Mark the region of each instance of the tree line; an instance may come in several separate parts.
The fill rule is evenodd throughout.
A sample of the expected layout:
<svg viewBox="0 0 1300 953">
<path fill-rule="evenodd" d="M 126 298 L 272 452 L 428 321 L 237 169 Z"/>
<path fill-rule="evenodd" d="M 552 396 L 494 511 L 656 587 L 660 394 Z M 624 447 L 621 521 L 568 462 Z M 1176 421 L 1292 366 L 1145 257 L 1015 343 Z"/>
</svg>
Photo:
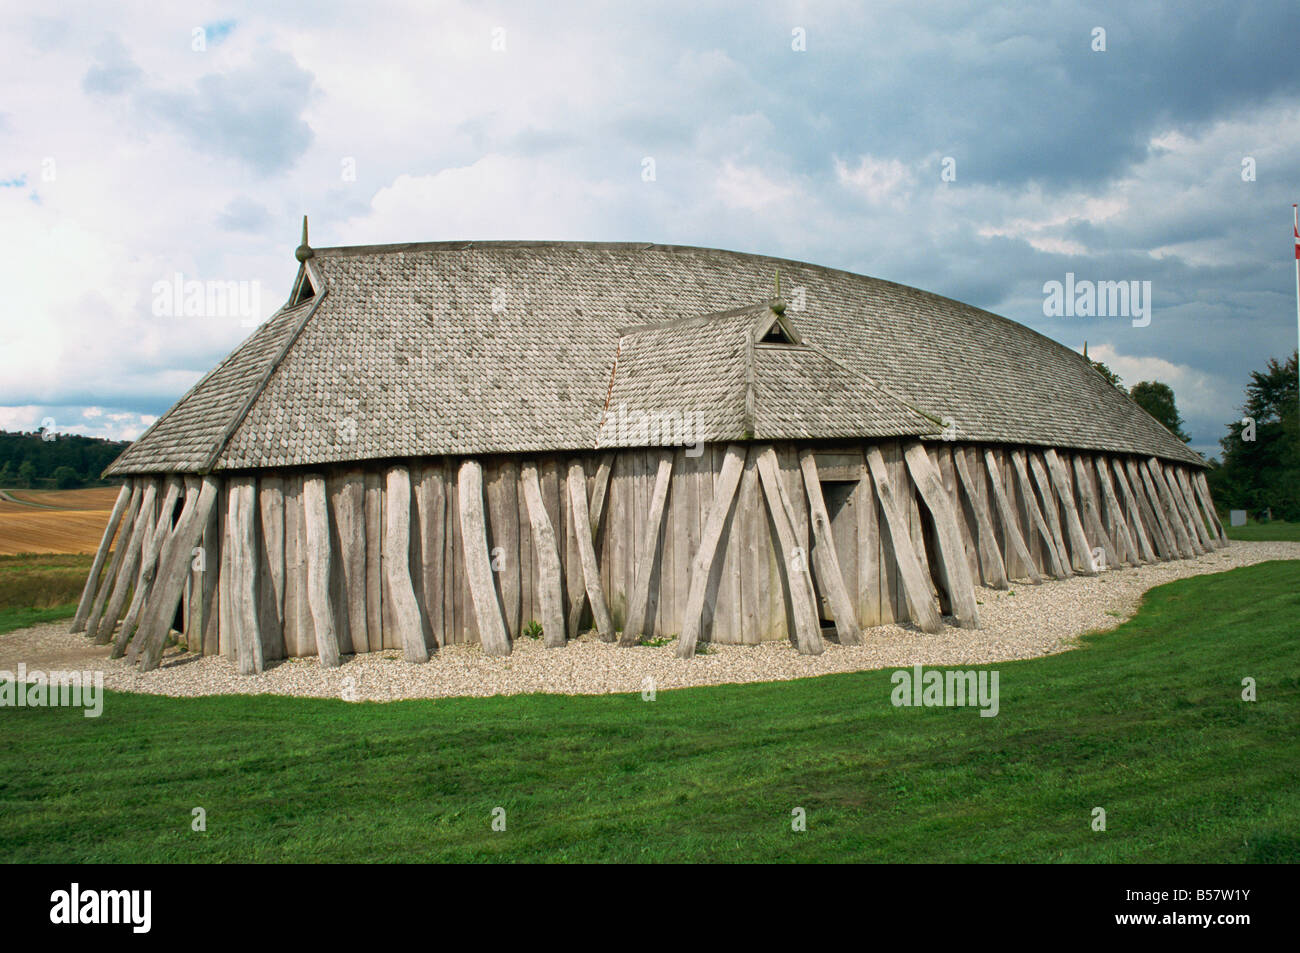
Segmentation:
<svg viewBox="0 0 1300 953">
<path fill-rule="evenodd" d="M 42 431 L 30 432 L 16 432 L 0 431 L 0 488 L 52 488 L 65 489 L 105 485 L 110 482 L 100 478 L 104 469 L 130 445 L 128 441 L 116 441 L 71 434 L 48 434 Z"/>
<path fill-rule="evenodd" d="M 1239 417 L 1226 425 L 1227 435 L 1219 440 L 1223 451 L 1222 460 L 1210 460 L 1207 477 L 1217 505 L 1226 510 L 1241 508 L 1257 519 L 1271 518 L 1300 523 L 1300 384 L 1297 377 L 1297 352 L 1286 360 L 1270 359 L 1264 369 L 1251 372 Z M 1126 390 L 1119 376 L 1102 362 L 1089 359 L 1094 368 L 1184 442 L 1188 441 L 1172 388 L 1162 382 L 1142 382 Z"/>
</svg>

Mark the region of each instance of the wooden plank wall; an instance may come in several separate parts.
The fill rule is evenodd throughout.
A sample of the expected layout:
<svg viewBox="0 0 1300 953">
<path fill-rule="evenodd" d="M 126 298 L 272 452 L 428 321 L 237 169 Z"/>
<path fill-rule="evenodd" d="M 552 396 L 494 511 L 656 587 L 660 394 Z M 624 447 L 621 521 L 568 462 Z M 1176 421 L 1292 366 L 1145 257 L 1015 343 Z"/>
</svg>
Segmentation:
<svg viewBox="0 0 1300 953">
<path fill-rule="evenodd" d="M 330 594 L 341 653 L 403 649 L 384 582 L 383 532 L 385 505 L 384 464 L 325 468 L 332 547 Z M 791 638 L 790 600 L 753 454 L 749 454 L 721 539 L 716 597 L 705 602 L 701 640 L 735 644 Z M 410 463 L 412 530 L 408 559 L 428 647 L 476 642 L 479 635 L 464 562 L 454 459 L 432 458 Z M 1047 551 L 1028 514 L 1027 499 L 1067 522 L 1057 490 L 1021 482 L 1008 447 L 936 442 L 926 444 L 953 505 L 972 578 L 983 581 L 975 509 L 955 471 L 955 457 L 962 454 L 977 498 L 991 520 L 998 549 L 1010 579 L 1024 582 L 1026 569 L 1009 543 L 1009 530 L 1023 538 L 1036 572 L 1050 580 Z M 306 534 L 301 472 L 281 471 L 258 480 L 258 604 L 265 659 L 318 654 L 307 598 Z M 816 450 L 821 480 L 842 482 L 843 511 L 832 520 L 841 568 L 864 627 L 908 620 L 908 604 L 891 546 L 880 528 L 885 518 L 858 446 L 830 445 Z M 700 456 L 675 448 L 660 553 L 651 582 L 649 603 L 654 635 L 671 638 L 679 633 L 689 590 L 690 570 L 708 515 L 726 447 L 708 444 Z M 484 457 L 483 468 L 486 517 L 495 581 L 511 641 L 541 616 L 535 547 L 519 477 L 520 457 Z M 594 540 L 603 588 L 616 631 L 622 628 L 636 575 L 636 554 L 645 532 L 660 449 L 619 450 L 613 456 L 603 520 Z M 536 458 L 544 507 L 557 534 L 565 602 L 584 588 L 565 476 L 571 456 L 549 455 Z M 228 595 L 220 583 L 228 571 L 224 544 L 228 495 L 224 488 L 203 543 L 217 592 L 209 592 L 205 636 L 192 640 L 207 652 L 232 653 Z M 899 440 L 876 443 L 906 512 L 911 538 L 929 552 L 929 571 L 941 596 L 929 514 L 910 477 Z M 775 446 L 780 472 L 794 509 L 796 535 L 805 561 L 811 560 L 811 526 L 796 444 Z M 1116 457 L 1087 452 L 1075 468 L 1073 451 L 1058 451 L 1077 504 L 1103 498 L 1095 467 L 1100 456 L 1112 467 Z M 1089 547 L 1113 549 L 1113 523 L 1104 515 L 1100 523 L 1082 517 Z M 989 458 L 1005 489 L 1014 526 L 1007 526 L 989 486 Z M 599 453 L 582 453 L 589 501 L 593 498 Z M 579 629 L 591 627 L 591 611 L 586 608 Z M 1142 517 L 1148 537 L 1158 531 Z M 1025 447 L 1030 459 L 1042 448 Z"/>
</svg>

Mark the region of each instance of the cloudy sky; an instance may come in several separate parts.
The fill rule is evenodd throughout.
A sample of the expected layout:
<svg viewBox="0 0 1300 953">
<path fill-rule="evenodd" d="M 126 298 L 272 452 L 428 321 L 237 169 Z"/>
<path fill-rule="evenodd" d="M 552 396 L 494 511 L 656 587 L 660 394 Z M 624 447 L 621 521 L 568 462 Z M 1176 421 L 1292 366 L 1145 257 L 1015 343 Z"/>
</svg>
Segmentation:
<svg viewBox="0 0 1300 953">
<path fill-rule="evenodd" d="M 283 302 L 294 276 L 300 215 L 310 213 L 313 245 L 504 238 L 650 241 L 721 247 L 811 261 L 915 285 L 1007 315 L 1105 361 L 1129 383 L 1156 378 L 1173 385 L 1195 447 L 1209 453 L 1238 409 L 1249 372 L 1297 346 L 1291 203 L 1300 200 L 1300 6 L 1293 1 L 1209 3 L 797 3 L 746 4 L 380 3 L 369 6 L 319 0 L 300 12 L 264 4 L 4 3 L 0 45 L 0 429 L 34 429 L 51 418 L 58 430 L 131 439 Z M 1043 285 L 1070 273 L 1080 280 L 1151 281 L 1151 323 L 1140 327 L 1127 317 L 1045 317 Z M 240 282 L 250 314 L 189 316 L 162 289 L 182 281 Z"/>
</svg>

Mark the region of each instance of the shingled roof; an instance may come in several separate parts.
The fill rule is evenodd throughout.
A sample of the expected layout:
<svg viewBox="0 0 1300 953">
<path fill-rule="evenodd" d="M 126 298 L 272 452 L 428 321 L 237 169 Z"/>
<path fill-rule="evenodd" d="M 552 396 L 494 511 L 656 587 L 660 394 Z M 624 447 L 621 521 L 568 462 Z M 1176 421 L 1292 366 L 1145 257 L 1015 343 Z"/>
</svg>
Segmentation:
<svg viewBox="0 0 1300 953">
<path fill-rule="evenodd" d="M 197 472 L 437 455 L 556 451 L 622 445 L 610 432 L 609 413 L 665 387 L 680 409 L 699 412 L 700 439 L 810 439 L 931 433 L 936 419 L 952 423 L 960 440 L 1031 444 L 1151 455 L 1199 465 L 1204 462 L 1073 351 L 1024 326 L 977 308 L 906 286 L 809 264 L 721 250 L 647 244 L 547 242 L 457 242 L 315 249 L 299 273 L 316 293 L 277 312 L 119 457 L 106 473 Z M 748 365 L 740 332 L 771 310 L 767 299 L 777 270 L 795 294 L 786 315 L 798 328 L 799 345 L 757 345 Z M 693 380 L 686 367 L 714 375 Z M 753 394 L 746 421 L 744 394 Z"/>
</svg>

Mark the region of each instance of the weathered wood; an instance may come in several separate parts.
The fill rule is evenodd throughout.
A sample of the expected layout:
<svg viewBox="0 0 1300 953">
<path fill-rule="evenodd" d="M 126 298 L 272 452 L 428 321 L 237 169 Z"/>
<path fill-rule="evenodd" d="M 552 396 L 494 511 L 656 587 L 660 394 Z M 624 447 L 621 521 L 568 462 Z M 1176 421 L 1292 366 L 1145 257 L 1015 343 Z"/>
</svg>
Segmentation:
<svg viewBox="0 0 1300 953">
<path fill-rule="evenodd" d="M 1126 468 L 1131 485 L 1142 510 L 1143 515 L 1152 534 L 1152 538 L 1160 553 L 1161 558 L 1166 560 L 1181 558 L 1173 532 L 1164 514 L 1161 502 L 1144 464 L 1131 458 L 1126 461 Z"/>
<path fill-rule="evenodd" d="M 676 653 L 681 659 L 694 656 L 700 634 L 705 605 L 715 560 L 745 466 L 746 451 L 744 445 L 730 444 L 727 448 L 699 546 L 693 558 L 687 599 Z"/>
<path fill-rule="evenodd" d="M 1147 460 L 1159 490 L 1165 493 L 1168 505 L 1171 506 L 1174 522 L 1180 524 L 1186 535 L 1188 544 L 1194 555 L 1201 555 L 1206 551 L 1197 535 L 1192 517 L 1187 511 L 1179 489 L 1171 473 L 1157 458 L 1152 457 Z"/>
<path fill-rule="evenodd" d="M 1031 478 L 1025 452 L 1019 449 L 1012 449 L 1010 456 L 1021 499 L 1024 504 L 1029 523 L 1038 534 L 1044 554 L 1044 571 L 1055 578 L 1060 579 L 1072 575 L 1067 560 L 1062 558 L 1057 542 L 1058 536 L 1053 531 L 1040 508 Z M 1051 496 L 1049 490 L 1044 497 L 1050 504 Z"/>
<path fill-rule="evenodd" d="M 501 459 L 493 468 L 494 478 L 486 489 L 489 505 L 490 531 L 494 569 L 497 565 L 498 550 L 502 560 L 499 569 L 494 574 L 499 585 L 499 594 L 507 637 L 513 639 L 518 636 L 521 626 L 522 583 L 520 553 L 520 525 L 518 521 L 518 462 L 512 458 Z"/>
<path fill-rule="evenodd" d="M 347 611 L 347 627 L 349 647 L 353 653 L 364 653 L 369 651 L 366 604 L 367 599 L 366 570 L 365 484 L 363 472 L 356 470 L 350 470 L 331 479 L 329 486 L 334 531 L 339 543 L 338 553 L 342 577 L 343 598 Z"/>
<path fill-rule="evenodd" d="M 1156 458 L 1152 457 L 1141 462 L 1141 470 L 1148 493 L 1157 512 L 1163 519 L 1166 530 L 1170 535 L 1180 555 L 1184 558 L 1190 558 L 1197 554 L 1188 534 L 1188 529 L 1177 510 Z"/>
<path fill-rule="evenodd" d="M 192 600 L 191 641 L 190 648 L 204 655 L 216 655 L 219 650 L 219 639 L 217 603 L 217 590 L 220 573 L 220 534 L 219 503 L 221 496 L 221 488 L 218 480 L 213 502 L 201 532 L 200 553 L 196 555 L 192 568 L 196 597 Z"/>
<path fill-rule="evenodd" d="M 575 590 L 568 583 L 566 562 L 567 558 L 566 509 L 562 504 L 567 494 L 560 492 L 559 462 L 552 456 L 544 456 L 538 461 L 538 473 L 541 496 L 555 539 L 560 568 L 561 592 L 561 619 L 565 618 L 563 608 L 566 604 L 565 597 Z M 574 626 L 567 629 L 564 637 L 560 639 L 558 645 L 565 645 L 568 638 L 577 638 L 576 621 Z M 547 646 L 553 646 L 548 637 Z"/>
<path fill-rule="evenodd" d="M 85 630 L 89 637 L 95 638 L 109 597 L 116 584 L 129 548 L 129 539 L 133 532 L 140 508 L 146 481 L 138 478 L 131 481 L 132 487 L 128 508 L 123 520 L 107 573 L 98 589 L 92 609 L 87 620 Z"/>
<path fill-rule="evenodd" d="M 126 605 L 126 601 L 138 578 L 139 568 L 156 515 L 156 505 L 159 482 L 151 479 L 146 484 L 128 543 L 125 556 L 114 584 L 113 592 L 105 611 L 99 621 L 98 629 L 93 632 L 96 644 L 105 644 L 111 639 L 117 623 Z"/>
<path fill-rule="evenodd" d="M 1106 561 L 1106 568 L 1118 568 L 1125 562 L 1120 556 L 1106 531 L 1101 519 L 1100 509 L 1082 454 L 1069 454 L 1077 488 L 1077 496 L 1084 524 L 1091 532 L 1094 569 L 1096 567 L 1095 550 L 1100 547 Z"/>
<path fill-rule="evenodd" d="M 614 453 L 604 453 L 597 466 L 588 514 L 592 537 L 595 547 L 599 550 L 601 532 L 604 520 L 606 502 L 615 458 Z M 568 631 L 578 631 L 587 602 L 586 586 L 569 594 L 569 604 L 567 621 Z"/>
<path fill-rule="evenodd" d="M 1069 477 L 1054 449 L 1049 447 L 1044 449 L 1041 454 L 1053 483 L 1062 510 L 1064 514 L 1072 567 L 1076 573 L 1084 575 L 1096 575 L 1098 571 L 1094 559 L 1091 546 L 1085 534 Z"/>
<path fill-rule="evenodd" d="M 304 479 L 302 496 L 305 528 L 307 575 L 307 600 L 312 618 L 318 657 L 323 667 L 338 667 L 341 661 L 339 645 L 330 597 L 331 547 L 331 531 L 327 503 L 325 477 L 320 474 L 306 474 Z"/>
<path fill-rule="evenodd" d="M 493 580 L 484 506 L 482 467 L 476 459 L 465 459 L 460 466 L 458 476 L 458 499 L 465 563 L 480 641 L 484 654 L 493 656 L 510 655 L 511 646 Z"/>
<path fill-rule="evenodd" d="M 383 650 L 383 611 L 385 586 L 383 564 L 383 544 L 385 523 L 383 475 L 368 469 L 364 474 L 366 565 L 366 641 L 370 652 Z M 354 647 L 359 643 L 354 635 Z"/>
<path fill-rule="evenodd" d="M 99 583 L 99 578 L 117 530 L 128 507 L 132 494 L 131 483 L 127 482 L 122 485 L 104 530 L 82 593 L 78 605 L 70 631 L 74 633 L 84 631 Z"/>
<path fill-rule="evenodd" d="M 157 632 L 157 654 L 161 656 L 166 638 L 172 627 L 188 574 L 188 550 L 177 555 L 175 551 L 176 532 L 189 529 L 187 523 L 197 504 L 202 482 L 197 476 L 188 474 L 183 477 L 183 489 L 177 494 L 184 493 L 182 510 L 173 523 L 174 505 L 161 516 L 151 543 L 157 541 L 157 553 L 151 570 L 148 591 L 138 605 L 138 613 L 134 619 L 135 632 L 131 638 L 126 653 L 129 660 L 135 662 L 149 643 L 153 634 Z"/>
<path fill-rule="evenodd" d="M 153 527 L 143 551 L 140 570 L 131 602 L 117 635 L 110 657 L 119 658 L 123 656 L 135 633 L 155 578 L 159 556 L 165 543 L 171 532 L 175 505 L 180 496 L 183 484 L 179 477 L 169 476 L 166 481 L 166 490 Z M 135 662 L 140 646 L 137 642 L 132 648 L 130 660 Z"/>
<path fill-rule="evenodd" d="M 260 634 L 263 640 L 263 662 L 276 657 L 276 653 L 269 650 L 268 642 L 283 642 L 286 574 L 285 561 L 285 526 L 284 481 L 282 477 L 271 474 L 259 479 L 257 504 L 260 517 L 262 563 L 261 568 L 261 598 L 263 613 L 259 625 Z"/>
<path fill-rule="evenodd" d="M 434 648 L 446 644 L 446 636 L 444 631 L 443 566 L 445 543 L 445 515 L 446 503 L 445 466 L 440 462 L 423 468 L 415 487 L 420 544 L 421 568 L 421 583 L 419 596 L 428 644 Z M 518 520 L 517 507 L 513 519 Z"/>
<path fill-rule="evenodd" d="M 946 492 L 939 473 L 923 444 L 918 441 L 911 441 L 904 447 L 904 458 L 917 489 L 929 512 L 934 525 L 941 574 L 959 626 L 963 628 L 979 628 L 980 624 L 974 589 L 974 583 L 970 574 L 951 501 Z"/>
<path fill-rule="evenodd" d="M 544 641 L 547 647 L 563 647 L 566 643 L 566 634 L 562 590 L 562 573 L 556 537 L 551 519 L 543 500 L 537 465 L 532 461 L 526 461 L 521 465 L 520 478 L 531 527 L 533 547 L 537 569 L 536 591 L 540 607 Z"/>
<path fill-rule="evenodd" d="M 671 482 L 673 459 L 673 451 L 660 451 L 653 491 L 648 508 L 644 534 L 638 542 L 635 580 L 624 629 L 619 640 L 621 646 L 632 646 L 638 644 L 642 636 L 653 632 L 653 617 L 650 611 L 652 583 L 658 574 L 656 566 L 665 508 Z"/>
<path fill-rule="evenodd" d="M 1009 583 L 986 503 L 977 489 L 973 475 L 961 447 L 953 455 L 954 465 L 961 487 L 965 494 L 975 518 L 978 561 L 985 584 L 996 589 L 1009 589 Z M 959 504 L 959 497 L 954 497 L 954 502 Z"/>
<path fill-rule="evenodd" d="M 1115 483 L 1119 488 L 1126 514 L 1127 523 L 1141 559 L 1147 562 L 1156 562 L 1159 558 L 1154 549 L 1145 527 L 1140 505 L 1125 473 L 1122 461 L 1118 457 L 1109 461 L 1109 468 L 1104 457 L 1098 456 L 1099 473 L 1103 468 L 1113 471 Z"/>
<path fill-rule="evenodd" d="M 1015 554 L 1018 560 L 1025 568 L 1030 582 L 1034 584 L 1041 583 L 1041 577 L 1036 569 L 1025 540 L 1021 534 L 1006 491 L 1003 486 L 1001 470 L 991 450 L 985 449 L 984 458 L 992 494 L 999 514 L 1008 548 Z M 1010 588 L 1006 585 L 998 588 Z"/>
<path fill-rule="evenodd" d="M 839 641 L 843 645 L 861 645 L 863 638 L 856 616 L 856 608 L 846 585 L 836 550 L 830 519 L 821 489 L 820 477 L 813 451 L 805 448 L 799 452 L 799 462 L 807 497 L 814 542 L 812 556 L 820 585 L 830 604 Z"/>
<path fill-rule="evenodd" d="M 1177 466 L 1171 467 L 1175 484 L 1180 490 L 1190 517 L 1195 528 L 1203 548 L 1207 550 L 1218 548 L 1218 540 L 1211 532 L 1209 528 L 1210 524 L 1201 511 L 1190 481 L 1184 468 Z"/>
<path fill-rule="evenodd" d="M 384 509 L 384 530 L 382 560 L 384 580 L 383 593 L 386 600 L 392 607 L 393 623 L 407 662 L 428 662 L 429 655 L 410 571 L 411 491 L 409 470 L 400 464 L 387 467 L 385 474 Z M 486 537 L 482 522 L 481 470 L 480 475 L 478 506 L 480 537 L 483 546 L 482 557 L 487 560 Z"/>
<path fill-rule="evenodd" d="M 263 647 L 259 629 L 256 597 L 258 581 L 257 576 L 256 523 L 257 517 L 256 478 L 240 476 L 229 479 L 230 486 L 227 541 L 231 544 L 230 568 L 231 572 L 231 619 L 237 651 L 238 672 L 242 675 L 258 674 L 264 670 Z"/>
<path fill-rule="evenodd" d="M 1031 451 L 1027 453 L 1028 464 L 1042 501 L 1042 512 L 1050 530 L 1059 565 L 1065 577 L 1074 575 L 1071 556 L 1063 534 L 1059 515 L 1060 508 L 1044 463 L 1040 454 Z"/>
<path fill-rule="evenodd" d="M 1121 505 L 1114 489 L 1110 475 L 1110 469 L 1103 454 L 1093 459 L 1093 467 L 1096 472 L 1104 509 L 1108 520 L 1113 528 L 1116 544 L 1122 558 L 1134 565 L 1146 561 L 1131 533 Z"/>
<path fill-rule="evenodd" d="M 942 619 L 929 584 L 922 574 L 921 565 L 913 548 L 907 518 L 902 510 L 880 449 L 875 446 L 868 446 L 865 451 L 866 460 L 880 501 L 893 554 L 903 586 L 912 619 L 923 631 L 933 633 L 942 630 Z"/>
<path fill-rule="evenodd" d="M 856 484 L 852 494 L 857 534 L 857 599 L 859 624 L 864 627 L 881 625 L 880 568 L 880 538 L 877 524 L 876 501 L 873 485 L 864 457 L 860 456 L 856 469 Z"/>
<path fill-rule="evenodd" d="M 1228 539 L 1219 517 L 1210 492 L 1205 472 L 1197 472 L 1190 477 L 1195 492 L 1221 546 L 1227 545 Z"/>
<path fill-rule="evenodd" d="M 595 552 L 586 487 L 586 475 L 581 459 L 575 458 L 570 460 L 567 473 L 567 483 L 570 505 L 569 511 L 577 544 L 586 595 L 591 605 L 596 629 L 602 641 L 611 642 L 615 640 L 615 634 L 602 587 L 600 571 Z"/>
<path fill-rule="evenodd" d="M 142 646 L 139 657 L 142 671 L 151 671 L 159 664 L 185 583 L 190 573 L 195 547 L 201 541 L 220 494 L 220 482 L 216 477 L 208 476 L 203 478 L 197 492 L 188 494 L 177 526 L 168 539 L 161 554 L 155 583 L 137 637 Z M 206 596 L 210 605 L 211 593 Z"/>
<path fill-rule="evenodd" d="M 802 546 L 795 527 L 796 519 L 786 486 L 781 476 L 778 458 L 771 444 L 755 448 L 758 470 L 772 524 L 776 532 L 781 570 L 786 580 L 790 597 L 796 646 L 802 654 L 820 654 L 824 651 L 806 547 Z"/>
<path fill-rule="evenodd" d="M 283 496 L 284 500 L 285 596 L 283 638 L 286 655 L 290 657 L 306 657 L 318 654 L 315 641 L 314 625 L 307 593 L 308 585 L 307 549 L 303 492 L 303 477 L 299 472 L 285 477 Z M 265 664 L 266 640 L 263 646 Z"/>
</svg>

